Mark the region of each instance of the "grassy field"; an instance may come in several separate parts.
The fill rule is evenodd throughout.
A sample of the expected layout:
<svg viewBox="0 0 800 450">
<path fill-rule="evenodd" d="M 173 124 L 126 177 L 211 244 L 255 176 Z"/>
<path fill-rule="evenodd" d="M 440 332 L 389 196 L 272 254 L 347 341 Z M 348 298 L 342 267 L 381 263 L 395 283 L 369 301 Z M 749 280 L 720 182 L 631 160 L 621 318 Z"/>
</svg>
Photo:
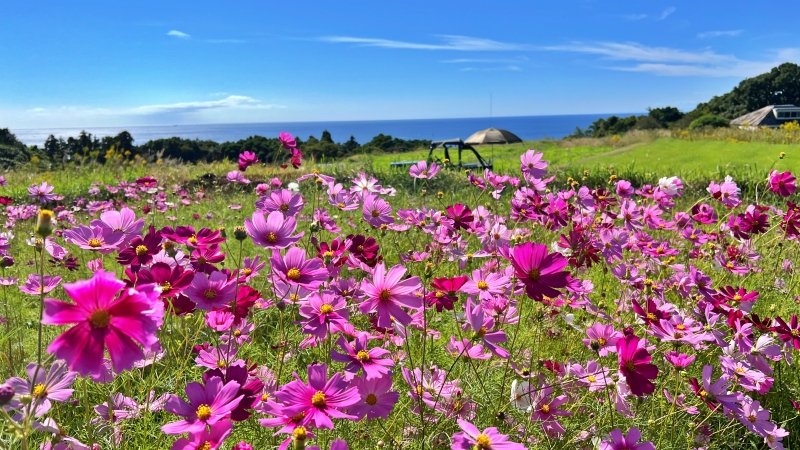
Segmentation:
<svg viewBox="0 0 800 450">
<path fill-rule="evenodd" d="M 575 278 L 592 284 L 584 295 L 563 292 L 557 297 L 532 301 L 522 289 L 506 288 L 486 302 L 516 307 L 497 314 L 491 330 L 505 333 L 509 357 L 469 358 L 449 345 L 451 338 L 474 346 L 486 330 L 471 330 L 464 320 L 469 295 L 461 291 L 453 311 L 421 308 L 421 322 L 384 328 L 375 326 L 374 315 L 360 313 L 360 299 L 347 297 L 351 325 L 374 336 L 369 346 L 388 350 L 396 366 L 391 379 L 399 398 L 388 418 L 356 421 L 336 419 L 334 429 L 312 429 L 317 437 L 308 443 L 327 450 L 334 439 L 345 439 L 352 449 L 446 449 L 459 429 L 456 418 L 468 419 L 482 430 L 489 426 L 532 449 L 595 448 L 612 430 L 636 428 L 659 449 L 691 449 L 708 440 L 707 448 L 765 448 L 764 437 L 749 431 L 740 421 L 708 408 L 689 383 L 690 377 L 702 378 L 703 365 L 713 366 L 715 381 L 724 373 L 720 358 L 733 351 L 736 360 L 749 361 L 753 354 L 723 349 L 709 342 L 697 345 L 657 338 L 658 329 L 643 323 L 631 309 L 631 300 L 655 299 L 670 306 L 663 309 L 676 321 L 707 321 L 696 309 L 701 292 L 678 268 L 684 263 L 710 276 L 714 288 L 739 287 L 760 296 L 747 320 L 780 316 L 787 320 L 800 312 L 799 244 L 781 233 L 779 212 L 770 209 L 770 229 L 744 241 L 732 238 L 722 225 L 756 200 L 747 189 L 742 192 L 742 204 L 730 210 L 703 192 L 709 180 L 721 181 L 728 172 L 741 184 L 763 182 L 770 164 L 781 170 L 800 171 L 793 146 L 695 141 L 661 138 L 652 141 L 566 147 L 566 142 L 534 142 L 495 148 L 496 172 L 519 176 L 519 157 L 529 146 L 541 150 L 557 180 L 550 189 L 562 190 L 569 175 L 588 187 L 610 187 L 607 168 L 612 165 L 639 187 L 665 176 L 683 175 L 703 187 L 695 192 L 686 188 L 674 207 L 662 206 L 665 220 L 699 202 L 708 202 L 719 214 L 720 222 L 690 225 L 711 241 L 696 248 L 681 231 L 649 227 L 628 231 L 618 219 L 609 219 L 615 230 L 640 243 L 624 248 L 622 260 L 599 259 L 592 267 L 573 261 L 565 269 Z M 33 183 L 49 182 L 66 199 L 48 204 L 66 210 L 59 233 L 99 217 L 77 198 L 114 201 L 104 207 L 117 210 L 125 204 L 158 229 L 166 225 L 226 230 L 227 240 L 216 250 L 225 255 L 215 269 L 234 271 L 242 266 L 243 257 L 269 258 L 273 252 L 255 244 L 251 238 L 236 242 L 231 233 L 256 211 L 254 185 L 278 176 L 285 184 L 316 168 L 349 188 L 362 169 L 398 192 L 385 197 L 397 221 L 400 208 L 433 220 L 436 212 L 458 203 L 486 211 L 488 221 L 477 227 L 494 226 L 516 246 L 528 242 L 545 244 L 553 254 L 554 244 L 577 234 L 590 241 L 599 239 L 600 227 L 550 223 L 557 214 L 544 213 L 536 220 L 512 219 L 513 188 L 507 187 L 497 200 L 469 183 L 463 173 L 444 170 L 432 180 L 411 180 L 407 170 L 388 170 L 389 161 L 425 158 L 425 152 L 376 156 L 286 170 L 257 165 L 244 172 L 251 185 L 231 185 L 224 176 L 237 165 L 225 161 L 196 165 L 95 166 L 46 172 L 20 170 L 4 174 L 9 184 L 0 188 L 0 196 L 12 196 L 17 206 L 31 203 L 27 189 Z M 201 380 L 207 368 L 196 364 L 197 345 L 219 346 L 220 333 L 207 326 L 203 310 L 187 315 L 167 315 L 158 337 L 167 354 L 151 366 L 122 372 L 106 385 L 81 376 L 74 384 L 73 402 L 56 402 L 48 416 L 58 423 L 63 434 L 113 450 L 168 449 L 178 437 L 161 433 L 161 426 L 180 418 L 166 411 L 118 409 L 128 416 L 112 424 L 93 411 L 115 393 L 143 403 L 151 390 L 158 396 L 173 393 L 183 398 L 186 384 Z M 387 269 L 398 264 L 420 279 L 419 295 L 430 292 L 433 277 L 475 276 L 475 271 L 505 276 L 510 263 L 489 244 L 494 233 L 464 230 L 440 235 L 420 223 L 407 230 L 378 229 L 367 224 L 361 207 L 344 212 L 329 203 L 324 187 L 310 179 L 299 184 L 306 206 L 297 216 L 297 231 L 306 233 L 296 245 L 311 258 L 318 256 L 312 238 L 325 243 L 352 233 L 375 237 Z M 305 381 L 307 367 L 314 362 L 328 362 L 329 375 L 342 372 L 345 365 L 331 360 L 331 351 L 338 349 L 334 334 L 310 344 L 301 328 L 298 304 L 275 306 L 284 300 L 274 288 L 275 272 L 269 264 L 256 279 L 239 284 L 258 290 L 268 307 L 253 309 L 248 318 L 255 326 L 252 342 L 242 344 L 235 358 L 276 374 L 278 389 L 293 380 L 292 371 Z M 600 355 L 582 340 L 596 321 L 650 340 L 652 360 L 659 370 L 653 391 L 643 396 L 625 394 L 616 354 Z M 25 294 L 13 284 L 0 287 L 4 307 L 0 351 L 8 363 L 0 367 L 4 376 L 21 375 L 26 362 L 36 361 L 39 296 Z M 785 359 L 768 361 L 772 388 L 762 393 L 730 387 L 769 409 L 771 423 L 793 433 L 782 441 L 790 448 L 799 444 L 800 416 L 789 401 L 800 399 L 800 374 Z M 17 264 L 2 270 L 2 277 L 19 277 L 19 285 L 41 268 L 41 256 L 25 241 L 33 235 L 33 217 L 12 222 L 14 237 L 8 250 Z M 45 273 L 63 277 L 63 284 L 91 278 L 87 263 L 96 257 L 119 279 L 127 276 L 113 253 L 101 257 L 55 236 L 50 237 L 77 257 L 77 270 L 46 262 Z M 236 423 L 224 450 L 243 440 L 259 449 L 276 448 L 286 438 L 255 420 L 273 416 L 257 412 L 253 418 Z M 434 366 L 445 372 L 450 397 L 428 384 L 422 390 L 438 400 L 424 406 L 412 396 L 421 388 L 404 380 L 400 370 Z M 615 382 L 596 390 L 587 389 L 581 378 L 559 367 L 592 362 L 606 369 Z M 146 175 L 155 176 L 163 191 L 136 190 L 136 197 L 107 191 Z M 529 380 L 536 409 L 527 410 L 511 397 L 511 382 Z M 329 282 L 371 280 L 373 276 L 365 266 L 348 263 Z M 311 216 L 314 208 L 326 209 L 342 230 L 331 232 L 315 226 Z M 563 398 L 558 430 L 542 416 L 544 403 Z M 677 369 L 666 362 L 663 355 L 672 350 L 697 358 L 686 369 Z M 0 431 L 0 448 L 20 449 L 19 427 Z M 710 327 L 732 341 L 733 331 L 723 316 Z M 67 327 L 44 326 L 43 348 Z M 643 242 L 644 232 L 671 253 L 661 255 Z M 29 449 L 50 438 L 45 432 L 30 432 Z M 783 208 L 783 199 L 770 193 L 758 202 Z M 743 275 L 724 269 L 728 257 L 747 269 Z M 634 195 L 638 210 L 653 206 L 652 200 Z M 46 296 L 70 300 L 61 285 Z M 780 344 L 776 334 L 758 329 L 752 337 L 765 336 Z M 568 209 L 577 221 L 576 197 L 570 197 Z M 626 271 L 639 270 L 638 281 L 625 278 Z M 100 194 L 89 195 L 93 183 L 100 182 Z M 593 245 L 572 240 L 576 250 Z M 665 393 L 685 396 L 676 404 Z M 144 207 L 164 206 L 144 216 Z M 591 306 L 572 305 L 577 299 Z"/>
</svg>

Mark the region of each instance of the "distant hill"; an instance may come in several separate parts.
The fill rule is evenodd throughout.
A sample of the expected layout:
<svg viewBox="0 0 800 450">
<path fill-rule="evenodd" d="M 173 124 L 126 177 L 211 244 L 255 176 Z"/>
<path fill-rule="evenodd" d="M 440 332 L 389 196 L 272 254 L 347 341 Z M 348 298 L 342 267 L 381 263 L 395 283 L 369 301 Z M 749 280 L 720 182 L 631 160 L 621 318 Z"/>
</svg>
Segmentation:
<svg viewBox="0 0 800 450">
<path fill-rule="evenodd" d="M 769 72 L 744 80 L 730 92 L 720 96 L 716 96 L 706 103 L 700 103 L 692 113 L 695 115 L 714 114 L 730 120 L 768 105 L 791 104 L 800 105 L 800 66 L 787 62 L 773 69 Z"/>
</svg>

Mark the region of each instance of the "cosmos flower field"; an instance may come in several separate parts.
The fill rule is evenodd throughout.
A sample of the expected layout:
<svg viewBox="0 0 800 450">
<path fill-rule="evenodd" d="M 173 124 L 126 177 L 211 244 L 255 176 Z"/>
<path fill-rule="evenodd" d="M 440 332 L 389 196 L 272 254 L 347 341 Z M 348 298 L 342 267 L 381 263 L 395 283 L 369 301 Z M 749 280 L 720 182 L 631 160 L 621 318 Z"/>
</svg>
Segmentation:
<svg viewBox="0 0 800 450">
<path fill-rule="evenodd" d="M 412 187 L 395 188 L 369 173 L 327 175 L 324 168 L 306 169 L 293 138 L 280 135 L 288 159 L 281 176 L 260 183 L 247 179 L 260 165 L 257 155 L 245 151 L 217 187 L 165 183 L 154 175 L 92 185 L 84 197 L 66 198 L 49 182 L 30 184 L 24 197 L 5 195 L 14 187 L 0 177 L 4 229 L 0 237 L 0 285 L 3 368 L 0 449 L 32 449 L 448 449 L 462 450 L 796 448 L 800 443 L 800 378 L 795 361 L 800 345 L 797 263 L 800 220 L 795 178 L 790 172 L 765 172 L 756 197 L 744 197 L 734 179 L 711 180 L 702 195 L 686 195 L 683 180 L 668 173 L 640 186 L 612 175 L 603 185 L 557 187 L 542 154 L 528 149 L 514 173 L 462 172 L 422 160 L 403 173 Z"/>
</svg>

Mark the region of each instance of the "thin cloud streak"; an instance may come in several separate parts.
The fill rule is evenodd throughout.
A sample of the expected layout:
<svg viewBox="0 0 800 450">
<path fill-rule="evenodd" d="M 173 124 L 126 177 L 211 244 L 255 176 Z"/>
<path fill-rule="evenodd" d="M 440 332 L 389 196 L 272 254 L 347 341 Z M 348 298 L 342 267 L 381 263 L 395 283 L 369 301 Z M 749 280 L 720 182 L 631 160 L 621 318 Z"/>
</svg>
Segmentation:
<svg viewBox="0 0 800 450">
<path fill-rule="evenodd" d="M 660 21 L 664 20 L 675 12 L 676 12 L 676 8 L 674 7 L 667 7 L 661 14 L 658 20 Z"/>
<path fill-rule="evenodd" d="M 246 96 L 230 95 L 227 97 L 219 100 L 184 102 L 166 104 L 146 105 L 128 108 L 95 108 L 76 106 L 67 106 L 55 108 L 35 108 L 25 111 L 35 116 L 46 116 L 67 114 L 98 116 L 159 116 L 173 114 L 183 115 L 210 110 L 234 109 L 245 110 L 260 110 L 286 108 L 286 106 L 274 104 L 264 104 L 259 100 Z"/>
<path fill-rule="evenodd" d="M 517 66 L 512 65 L 503 67 L 481 68 L 476 68 L 470 67 L 462 68 L 459 70 L 463 72 L 482 71 L 521 71 L 522 69 Z"/>
<path fill-rule="evenodd" d="M 744 30 L 729 30 L 727 31 L 712 31 L 700 33 L 696 36 L 701 39 L 719 37 L 735 37 L 740 35 Z"/>
<path fill-rule="evenodd" d="M 439 61 L 440 63 L 451 64 L 471 63 L 502 64 L 514 64 L 524 62 L 530 59 L 526 57 L 519 57 L 521 58 L 509 59 L 482 59 L 460 58 L 447 60 L 443 60 Z"/>
<path fill-rule="evenodd" d="M 431 50 L 479 51 L 513 51 L 528 50 L 532 48 L 526 45 L 511 43 L 506 43 L 488 39 L 456 35 L 439 35 L 440 40 L 444 42 L 437 44 L 433 43 L 421 43 L 375 38 L 364 38 L 344 36 L 331 36 L 318 38 L 320 41 L 332 43 L 346 43 L 357 44 L 364 47 L 376 47 L 398 49 Z"/>
<path fill-rule="evenodd" d="M 599 42 L 586 43 L 582 42 L 574 42 L 564 45 L 538 47 L 540 50 L 581 53 L 599 55 L 614 60 L 626 60 L 652 62 L 712 63 L 720 63 L 735 60 L 734 56 L 717 54 L 711 50 L 704 50 L 697 52 L 687 51 L 665 47 L 649 47 L 637 43 Z"/>
<path fill-rule="evenodd" d="M 171 30 L 166 34 L 169 36 L 178 37 L 176 38 L 185 39 L 189 39 L 191 36 L 189 34 L 176 30 Z"/>
</svg>

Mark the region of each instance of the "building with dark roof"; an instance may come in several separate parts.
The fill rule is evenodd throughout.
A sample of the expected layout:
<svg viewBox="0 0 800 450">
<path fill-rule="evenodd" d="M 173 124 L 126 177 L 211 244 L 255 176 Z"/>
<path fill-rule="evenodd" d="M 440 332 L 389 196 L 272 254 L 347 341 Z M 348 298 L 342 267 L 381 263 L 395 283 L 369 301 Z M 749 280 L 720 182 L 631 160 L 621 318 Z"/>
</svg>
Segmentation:
<svg viewBox="0 0 800 450">
<path fill-rule="evenodd" d="M 800 120 L 800 107 L 793 105 L 770 105 L 739 117 L 731 121 L 731 125 L 739 126 L 741 128 L 754 128 L 761 127 L 776 128 L 785 123 Z"/>
</svg>

